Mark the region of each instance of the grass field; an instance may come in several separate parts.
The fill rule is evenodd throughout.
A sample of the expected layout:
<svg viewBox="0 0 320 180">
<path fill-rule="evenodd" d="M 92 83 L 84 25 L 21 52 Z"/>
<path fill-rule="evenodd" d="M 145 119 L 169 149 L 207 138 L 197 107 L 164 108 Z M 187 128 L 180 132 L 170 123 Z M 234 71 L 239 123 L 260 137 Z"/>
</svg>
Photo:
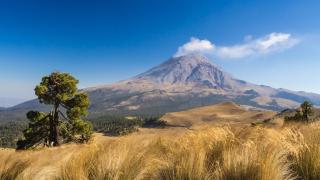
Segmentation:
<svg viewBox="0 0 320 180">
<path fill-rule="evenodd" d="M 59 147 L 25 151 L 16 151 L 12 149 L 0 149 L 0 179 L 23 179 L 27 180 L 50 179 L 68 179 L 72 180 L 101 179 L 129 180 L 134 179 L 166 179 L 173 180 L 178 179 L 185 180 L 189 179 L 248 180 L 316 179 L 320 179 L 320 121 L 308 124 L 296 123 L 285 124 L 284 126 L 269 126 L 264 125 L 250 126 L 251 119 L 241 124 L 237 123 L 206 123 L 194 124 L 190 127 L 142 128 L 137 132 L 122 137 L 111 137 L 96 133 L 88 144 L 69 144 Z M 252 117 L 254 114 L 237 109 L 229 110 L 228 121 L 234 118 L 239 122 L 240 117 L 236 117 L 234 113 L 239 113 L 245 117 Z M 222 106 L 216 106 L 215 117 L 223 115 L 227 111 L 222 109 L 218 110 Z M 187 118 L 200 116 L 195 110 L 190 110 Z M 201 109 L 204 114 L 203 118 L 211 114 L 207 114 Z"/>
<path fill-rule="evenodd" d="M 188 130 L 181 128 L 155 129 L 144 129 L 137 133 L 122 137 L 106 137 L 98 133 L 89 144 L 81 145 L 70 144 L 55 148 L 30 151 L 15 152 L 14 150 L 0 150 L 0 179 L 267 179 L 320 179 L 320 123 L 307 124 L 295 124 L 279 129 L 260 127 L 243 127 L 239 128 L 230 126 L 216 127 L 203 127 L 197 130 Z"/>
</svg>

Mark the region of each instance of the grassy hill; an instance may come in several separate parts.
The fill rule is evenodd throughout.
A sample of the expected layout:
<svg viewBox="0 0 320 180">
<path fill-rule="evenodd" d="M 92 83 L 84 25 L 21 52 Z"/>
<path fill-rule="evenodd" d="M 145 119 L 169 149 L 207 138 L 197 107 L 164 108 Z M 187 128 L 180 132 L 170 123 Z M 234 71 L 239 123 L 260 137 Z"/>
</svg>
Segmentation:
<svg viewBox="0 0 320 180">
<path fill-rule="evenodd" d="M 223 103 L 216 105 L 192 109 L 185 111 L 166 114 L 163 118 L 172 126 L 164 128 L 140 128 L 137 132 L 124 136 L 107 136 L 103 134 L 96 133 L 88 144 L 69 144 L 59 147 L 25 151 L 16 151 L 12 149 L 0 149 L 0 179 L 76 179 L 199 179 L 246 179 L 250 180 L 293 179 L 320 179 L 320 122 L 305 124 L 296 123 L 277 128 L 270 126 L 250 126 L 250 122 L 257 121 L 274 116 L 274 112 L 267 111 L 247 110 L 233 103 Z"/>
<path fill-rule="evenodd" d="M 212 124 L 216 125 L 227 124 L 236 124 L 249 125 L 253 122 L 262 121 L 266 119 L 272 118 L 276 113 L 272 111 L 254 110 L 248 110 L 232 102 L 225 102 L 227 103 L 222 103 L 214 105 L 201 107 L 179 112 L 167 113 L 161 118 L 166 121 L 169 125 L 176 126 L 182 126 L 186 127 L 195 126 L 206 124 Z"/>
</svg>

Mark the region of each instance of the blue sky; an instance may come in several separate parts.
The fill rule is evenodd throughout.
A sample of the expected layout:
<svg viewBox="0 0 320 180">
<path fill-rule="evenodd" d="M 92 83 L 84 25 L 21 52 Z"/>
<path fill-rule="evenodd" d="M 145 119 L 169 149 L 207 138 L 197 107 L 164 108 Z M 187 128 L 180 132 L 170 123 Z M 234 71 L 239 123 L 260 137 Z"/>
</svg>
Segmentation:
<svg viewBox="0 0 320 180">
<path fill-rule="evenodd" d="M 110 83 L 127 78 L 140 73 L 164 61 L 177 53 L 178 48 L 189 42 L 191 37 L 197 40 L 209 42 L 213 49 L 206 53 L 218 65 L 236 77 L 253 83 L 269 85 L 278 88 L 282 87 L 294 90 L 300 90 L 320 93 L 319 72 L 320 62 L 320 1 L 282 0 L 255 1 L 243 0 L 234 1 L 230 0 L 185 1 L 163 0 L 159 1 L 139 0 L 134 1 L 70 0 L 19 0 L 0 0 L 0 97 L 5 97 L 23 100 L 33 98 L 33 88 L 40 80 L 42 76 L 56 70 L 70 72 L 80 80 L 80 88 L 100 84 Z M 266 51 L 255 45 L 261 42 L 265 42 L 270 39 L 273 32 L 280 38 L 286 35 L 291 35 Z M 240 56 L 230 56 L 230 51 L 235 54 L 235 47 L 241 47 Z M 221 53 L 222 49 L 227 50 L 229 54 Z M 250 53 L 241 54 L 243 49 Z"/>
</svg>

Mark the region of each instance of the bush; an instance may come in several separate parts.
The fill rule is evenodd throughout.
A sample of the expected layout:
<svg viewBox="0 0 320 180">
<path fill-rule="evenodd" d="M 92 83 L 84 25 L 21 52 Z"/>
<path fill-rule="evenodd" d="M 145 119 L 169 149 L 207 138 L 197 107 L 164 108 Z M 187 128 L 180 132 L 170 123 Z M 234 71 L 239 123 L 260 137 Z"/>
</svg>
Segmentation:
<svg viewBox="0 0 320 180">
<path fill-rule="evenodd" d="M 160 119 L 160 117 L 147 117 L 143 119 L 143 122 L 142 127 L 155 128 L 155 127 L 162 128 L 166 126 L 166 122 Z"/>
</svg>

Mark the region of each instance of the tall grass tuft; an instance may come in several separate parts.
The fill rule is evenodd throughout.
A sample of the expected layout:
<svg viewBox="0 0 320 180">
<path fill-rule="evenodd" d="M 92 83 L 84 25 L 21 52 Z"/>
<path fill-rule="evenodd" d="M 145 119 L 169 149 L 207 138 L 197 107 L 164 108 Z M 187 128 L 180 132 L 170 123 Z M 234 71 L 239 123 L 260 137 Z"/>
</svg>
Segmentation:
<svg viewBox="0 0 320 180">
<path fill-rule="evenodd" d="M 145 151 L 143 147 L 135 146 L 137 142 L 129 142 L 123 139 L 123 142 L 112 142 L 108 144 L 97 144 L 93 146 L 88 147 L 75 154 L 71 158 L 68 163 L 61 168 L 61 175 L 60 179 L 71 180 L 85 179 L 100 180 L 110 179 L 111 180 L 116 180 L 137 179 L 144 171 L 144 157 Z"/>
<path fill-rule="evenodd" d="M 298 150 L 295 154 L 291 156 L 292 164 L 292 168 L 296 174 L 298 179 L 306 179 L 315 180 L 320 179 L 320 128 L 317 123 L 313 125 L 315 126 L 310 126 L 309 128 L 303 127 L 306 129 L 303 129 L 309 133 L 305 133 L 305 140 Z"/>
<path fill-rule="evenodd" d="M 27 160 L 13 159 L 12 156 L 8 156 L 10 157 L 5 158 L 5 160 L 1 162 L 0 167 L 0 180 L 12 180 L 17 179 L 30 164 L 31 163 Z"/>
<path fill-rule="evenodd" d="M 165 151 L 161 153 L 157 154 L 156 158 L 155 158 L 158 163 L 158 168 L 153 172 L 153 178 L 156 179 L 206 179 L 210 178 L 210 173 L 212 167 L 215 166 L 215 163 L 211 163 L 222 154 L 224 147 L 231 143 L 234 138 L 232 133 L 229 129 L 215 128 L 210 129 L 210 130 L 203 132 L 190 133 L 174 142 L 168 142 L 165 144 L 158 144 L 161 148 L 159 149 L 165 149 Z"/>
</svg>

